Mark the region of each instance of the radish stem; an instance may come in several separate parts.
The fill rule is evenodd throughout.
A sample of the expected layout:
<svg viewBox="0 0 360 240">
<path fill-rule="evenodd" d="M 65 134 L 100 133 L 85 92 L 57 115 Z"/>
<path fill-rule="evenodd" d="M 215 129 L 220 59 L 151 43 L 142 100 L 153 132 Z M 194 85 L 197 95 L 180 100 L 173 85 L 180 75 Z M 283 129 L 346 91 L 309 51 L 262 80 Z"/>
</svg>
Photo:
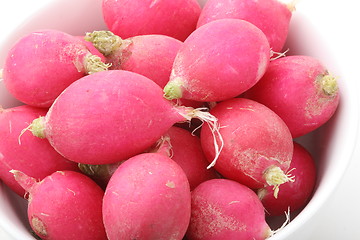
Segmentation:
<svg viewBox="0 0 360 240">
<path fill-rule="evenodd" d="M 274 186 L 273 191 L 274 189 L 274 197 L 277 198 L 278 196 L 279 188 L 281 184 L 288 182 L 293 182 L 295 181 L 295 177 L 293 175 L 292 177 L 290 173 L 291 169 L 286 175 L 279 166 L 272 166 L 265 170 L 264 177 L 266 181 L 269 186 Z"/>
<path fill-rule="evenodd" d="M 106 56 L 110 55 L 117 51 L 123 43 L 123 40 L 118 36 L 114 34 L 110 31 L 94 31 L 90 33 L 86 33 L 85 37 L 84 38 L 85 40 L 91 42 L 100 52 Z"/>
<path fill-rule="evenodd" d="M 45 118 L 44 117 L 40 117 L 36 119 L 34 119 L 29 128 L 33 135 L 40 138 L 44 138 L 46 137 L 45 132 L 45 121 L 44 123 Z"/>
<path fill-rule="evenodd" d="M 326 74 L 324 75 L 319 75 L 317 79 L 317 80 L 320 85 L 321 90 L 327 95 L 330 96 L 335 96 L 338 90 L 338 86 L 336 78 L 330 74 Z"/>
<path fill-rule="evenodd" d="M 103 63 L 100 57 L 95 55 L 89 54 L 88 53 L 85 57 L 84 62 L 85 69 L 88 74 L 92 74 L 98 72 L 108 70 L 108 68 L 112 65 L 110 64 Z"/>
<path fill-rule="evenodd" d="M 180 78 L 176 78 L 173 80 L 168 82 L 163 91 L 164 91 L 164 97 L 169 100 L 178 99 L 182 98 L 182 90 L 183 82 Z"/>
</svg>

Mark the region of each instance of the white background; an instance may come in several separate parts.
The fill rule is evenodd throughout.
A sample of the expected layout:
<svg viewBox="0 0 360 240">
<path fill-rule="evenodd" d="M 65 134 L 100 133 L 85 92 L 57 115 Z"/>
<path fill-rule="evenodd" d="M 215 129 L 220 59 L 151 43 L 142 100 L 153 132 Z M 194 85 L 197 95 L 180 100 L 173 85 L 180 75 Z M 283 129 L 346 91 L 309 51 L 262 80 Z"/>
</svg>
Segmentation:
<svg viewBox="0 0 360 240">
<path fill-rule="evenodd" d="M 346 173 L 340 184 L 327 202 L 322 207 L 313 218 L 311 222 L 311 232 L 308 238 L 301 238 L 301 231 L 297 233 L 298 235 L 288 239 L 322 239 L 335 240 L 339 239 L 354 240 L 360 240 L 360 225 L 359 221 L 360 211 L 360 191 L 359 187 L 360 167 L 360 143 L 354 150 L 350 164 L 347 169 Z M 360 40 L 359 36 L 360 34 L 359 26 L 360 22 L 360 8 L 357 1 L 347 0 L 341 0 L 337 1 L 333 0 L 326 1 L 320 0 L 307 0 L 318 6 L 317 2 L 324 4 L 319 15 L 319 19 L 313 18 L 312 21 L 327 21 L 327 19 L 336 19 L 336 25 L 328 26 L 325 30 L 329 32 L 329 39 L 333 40 L 335 37 L 338 42 L 343 42 L 341 57 L 352 59 L 345 59 L 351 67 L 346 69 L 354 72 L 347 74 L 355 78 L 347 80 L 353 81 L 353 86 L 359 90 L 360 74 L 359 75 L 360 63 L 360 52 L 359 48 Z M 12 31 L 26 16 L 33 9 L 50 0 L 0 0 L 0 42 L 6 33 Z M 4 240 L 13 239 L 6 235 L 4 230 L 0 228 L 0 239 Z M 344 32 L 350 32 L 345 29 L 350 29 L 354 33 L 350 35 L 345 35 Z M 356 131 L 360 134 L 359 129 L 353 129 Z M 303 229 L 304 233 L 309 230 Z M 339 161 L 344 160 L 339 157 Z M 330 28 L 334 28 L 333 32 Z"/>
</svg>

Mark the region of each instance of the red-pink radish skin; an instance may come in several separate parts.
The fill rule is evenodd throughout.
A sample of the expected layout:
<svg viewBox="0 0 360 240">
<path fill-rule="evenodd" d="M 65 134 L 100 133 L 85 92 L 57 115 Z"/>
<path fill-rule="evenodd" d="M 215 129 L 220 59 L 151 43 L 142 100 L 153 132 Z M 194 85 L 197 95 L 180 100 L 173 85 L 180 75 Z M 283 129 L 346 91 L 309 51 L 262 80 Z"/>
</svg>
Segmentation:
<svg viewBox="0 0 360 240">
<path fill-rule="evenodd" d="M 298 143 L 294 141 L 294 151 L 292 160 L 290 165 L 291 173 L 295 175 L 297 179 L 293 182 L 287 182 L 282 185 L 277 199 L 274 198 L 273 193 L 273 189 L 270 187 L 263 188 L 258 190 L 258 195 L 262 202 L 266 211 L 269 216 L 276 216 L 283 215 L 287 211 L 293 212 L 301 209 L 306 206 L 314 190 L 317 177 L 317 172 L 315 163 L 313 158 L 309 152 L 304 147 Z"/>
<path fill-rule="evenodd" d="M 101 61 L 105 63 L 106 61 L 106 59 L 104 55 L 90 42 L 85 40 L 85 36 L 78 36 L 76 37 L 82 41 L 82 42 L 87 48 L 91 54 L 98 56 L 101 60 Z"/>
<path fill-rule="evenodd" d="M 270 63 L 268 70 L 262 79 L 252 88 L 246 92 L 244 96 L 264 104 L 275 112 L 282 118 L 289 128 L 294 138 L 302 136 L 318 128 L 328 121 L 334 114 L 338 106 L 340 99 L 340 92 L 338 88 L 337 79 L 329 73 L 322 63 L 317 59 L 310 56 L 296 55 L 279 58 Z"/>
<path fill-rule="evenodd" d="M 163 35 L 141 35 L 124 40 L 132 43 L 124 45 L 124 47 L 120 46 L 120 49 L 115 53 L 108 57 L 108 60 L 112 65 L 111 69 L 120 69 L 135 72 L 143 75 L 154 81 L 162 88 L 165 86 L 169 79 L 173 63 L 176 55 L 183 42 L 171 37 Z"/>
<path fill-rule="evenodd" d="M 251 0 L 208 0 L 203 8 L 196 27 L 198 27 L 215 20 L 227 18 L 234 18 L 249 21 L 263 31 L 269 42 L 271 49 L 276 52 L 282 51 L 287 38 L 290 22 L 292 15 L 292 8 L 278 0 L 259 0 L 255 1 Z"/>
<path fill-rule="evenodd" d="M 103 0 L 102 5 L 103 18 L 110 31 L 111 31 L 122 38 L 127 38 L 139 35 L 154 34 L 160 34 L 170 36 L 180 40 L 184 41 L 191 32 L 195 30 L 196 26 L 201 10 L 201 8 L 197 0 L 174 0 L 170 1 L 156 0 Z"/>
<path fill-rule="evenodd" d="M 172 99 L 184 98 L 204 102 L 225 100 L 239 95 L 253 86 L 262 77 L 266 70 L 270 60 L 270 49 L 268 41 L 262 31 L 252 24 L 243 20 L 235 19 L 220 19 L 222 20 L 213 21 L 195 30 L 185 41 L 179 50 L 174 62 L 172 71 L 169 82 L 164 89 L 165 98 Z"/>
<path fill-rule="evenodd" d="M 46 139 L 42 139 L 34 138 L 30 132 L 21 132 L 26 129 L 33 119 L 46 114 L 46 109 L 33 107 L 26 105 L 20 106 L 6 109 L 0 108 L 0 139 L 2 139 L 0 142 L 0 179 L 13 191 L 21 197 L 25 197 L 25 191 L 15 180 L 13 176 L 9 171 L 12 169 L 16 169 L 21 171 L 28 175 L 40 180 L 56 171 L 63 170 L 77 170 L 77 164 L 66 159 L 55 151 Z"/>
<path fill-rule="evenodd" d="M 129 159 L 120 165 L 110 180 L 106 190 L 103 202 L 103 218 L 106 231 L 109 240 L 118 239 L 146 239 L 181 240 L 184 236 L 190 220 L 191 202 L 191 198 L 189 184 L 186 175 L 178 164 L 163 154 L 155 153 L 144 153 Z"/>
<path fill-rule="evenodd" d="M 101 52 L 106 56 L 106 62 L 111 64 L 110 70 L 125 70 L 137 73 L 147 77 L 155 82 L 162 88 L 164 88 L 168 81 L 171 73 L 173 63 L 178 51 L 182 44 L 182 42 L 174 38 L 165 35 L 155 34 L 134 36 L 126 39 L 122 39 L 110 31 L 94 31 L 86 34 L 86 40 L 90 42 Z M 184 99 L 178 99 L 175 103 L 179 105 L 190 106 L 196 108 L 200 107 L 203 103 Z"/>
<path fill-rule="evenodd" d="M 192 191 L 192 201 L 191 218 L 188 230 L 186 235 L 188 240 L 213 240 L 236 239 L 251 239 L 262 240 L 271 236 L 272 232 L 265 220 L 265 216 L 264 209 L 259 199 L 253 191 L 240 183 L 226 179 L 213 179 L 202 183 Z"/>
<path fill-rule="evenodd" d="M 104 195 L 104 191 L 88 177 L 80 173 L 72 171 L 58 171 L 48 176 L 39 182 L 35 179 L 28 176 L 20 171 L 12 170 L 15 178 L 24 188 L 28 193 L 28 219 L 31 227 L 38 236 L 45 240 L 58 240 L 73 239 L 86 240 L 90 239 L 99 240 L 107 240 L 104 225 L 102 219 L 102 200 Z"/>
<path fill-rule="evenodd" d="M 19 100 L 29 105 L 46 108 L 51 106 L 56 97 L 69 85 L 73 82 L 91 72 L 104 70 L 108 67 L 91 54 L 81 40 L 76 37 L 61 31 L 49 29 L 51 30 L 41 30 L 33 32 L 19 39 L 9 51 L 6 58 L 3 70 L 3 77 L 5 86 L 12 95 Z M 92 60 L 97 63 L 95 65 L 91 64 Z"/>
<path fill-rule="evenodd" d="M 281 182 L 285 182 L 290 180 L 286 174 L 291 162 L 293 151 L 293 141 L 289 130 L 283 121 L 275 113 L 265 106 L 255 101 L 243 98 L 235 98 L 219 103 L 209 112 L 217 118 L 220 126 L 220 133 L 224 141 L 224 146 L 214 167 L 218 172 L 226 178 L 234 180 L 254 189 L 261 188 L 268 185 L 273 185 L 266 179 L 270 168 L 276 171 L 281 170 L 282 174 L 274 176 L 281 178 Z M 200 136 L 203 149 L 206 156 L 210 162 L 214 158 L 212 141 L 213 135 L 207 126 L 203 126 Z"/>
<path fill-rule="evenodd" d="M 217 173 L 213 168 L 207 169 L 208 164 L 209 164 L 204 154 L 202 149 L 201 144 L 199 137 L 193 135 L 188 131 L 184 129 L 174 126 L 169 129 L 165 135 L 165 137 L 168 137 L 169 145 L 167 149 L 172 159 L 173 160 L 180 165 L 186 174 L 189 181 L 191 190 L 192 190 L 202 182 L 219 177 Z"/>
<path fill-rule="evenodd" d="M 46 137 L 54 148 L 68 159 L 79 163 L 94 164 L 105 164 L 117 162 L 126 159 L 144 151 L 157 141 L 175 122 L 187 120 L 182 113 L 186 109 L 177 107 L 163 97 L 161 88 L 151 80 L 139 74 L 122 70 L 109 70 L 88 75 L 71 84 L 57 99 L 51 107 L 45 117 L 36 120 L 33 126 L 40 126 L 40 133 L 34 133 L 38 136 Z"/>
</svg>

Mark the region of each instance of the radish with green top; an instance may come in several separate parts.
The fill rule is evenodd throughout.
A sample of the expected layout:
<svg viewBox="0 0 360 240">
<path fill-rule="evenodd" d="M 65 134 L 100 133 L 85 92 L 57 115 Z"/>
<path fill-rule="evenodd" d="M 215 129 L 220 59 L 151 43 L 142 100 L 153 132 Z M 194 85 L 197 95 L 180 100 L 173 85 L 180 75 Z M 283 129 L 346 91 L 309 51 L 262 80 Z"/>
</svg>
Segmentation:
<svg viewBox="0 0 360 240">
<path fill-rule="evenodd" d="M 122 38 L 127 38 L 139 35 L 154 34 L 160 34 L 173 37 L 182 41 L 186 39 L 189 34 L 195 29 L 201 10 L 201 8 L 197 0 L 173 0 L 169 1 L 157 0 L 102 0 L 102 11 L 104 20 L 110 31 L 111 31 Z"/>
<path fill-rule="evenodd" d="M 13 175 L 20 185 L 25 189 L 28 194 L 28 208 L 27 210 L 29 223 L 34 232 L 43 240 L 66 240 L 71 239 L 86 240 L 90 239 L 97 240 L 107 240 L 104 225 L 102 219 L 102 203 L 104 192 L 99 186 L 86 176 L 80 173 L 72 171 L 58 171 L 48 176 L 41 181 L 38 181 L 34 178 L 28 176 L 22 172 L 17 170 L 12 170 Z"/>
<path fill-rule="evenodd" d="M 235 98 L 219 103 L 209 111 L 210 113 L 217 118 L 220 125 L 220 134 L 224 143 L 217 161 L 214 161 L 213 146 L 210 144 L 213 140 L 212 132 L 207 126 L 203 126 L 201 132 L 201 142 L 205 155 L 211 163 L 209 167 L 213 166 L 222 175 L 226 178 L 237 181 L 253 189 L 257 189 L 267 186 L 271 186 L 275 189 L 274 194 L 276 196 L 282 184 L 289 181 L 293 181 L 293 176 L 287 174 L 291 161 L 293 152 L 293 140 L 288 128 L 281 118 L 264 105 L 249 99 L 241 98 Z"/>
<path fill-rule="evenodd" d="M 250 0 L 208 0 L 203 8 L 196 27 L 198 27 L 215 20 L 227 18 L 233 18 L 245 20 L 250 22 L 262 30 L 267 37 L 271 48 L 274 52 L 279 52 L 283 49 L 288 33 L 289 26 L 292 15 L 292 11 L 294 10 L 294 3 L 286 4 L 278 0 L 256 0 L 258 1 Z"/>
<path fill-rule="evenodd" d="M 107 62 L 111 64 L 110 70 L 125 70 L 135 72 L 145 76 L 157 83 L 162 88 L 165 86 L 169 79 L 173 63 L 176 55 L 183 42 L 171 37 L 163 35 L 140 35 L 125 39 L 123 39 L 109 31 L 96 31 L 86 34 L 85 39 L 90 42 L 102 53 L 106 56 Z"/>
<path fill-rule="evenodd" d="M 174 38 L 164 35 L 158 35 L 154 34 L 150 35 L 141 35 L 123 39 L 109 31 L 95 31 L 86 34 L 85 39 L 90 42 L 102 53 L 106 56 L 106 62 L 111 64 L 110 70 L 125 70 L 134 72 L 145 76 L 152 80 L 162 88 L 166 85 L 169 80 L 174 60 L 177 53 L 182 44 L 182 42 Z M 194 107 L 200 107 L 203 103 L 183 99 L 179 99 L 176 104 Z"/>
<path fill-rule="evenodd" d="M 117 162 L 131 157 L 144 151 L 157 141 L 174 123 L 189 120 L 193 118 L 201 118 L 217 129 L 216 119 L 212 117 L 209 113 L 188 107 L 177 106 L 163 97 L 161 88 L 151 80 L 139 74 L 122 70 L 109 70 L 88 75 L 71 84 L 56 100 L 49 110 L 45 117 L 41 117 L 33 121 L 30 128 L 34 135 L 40 137 L 48 139 L 50 143 L 57 151 L 68 159 L 79 163 L 94 164 L 105 164 Z"/>
<path fill-rule="evenodd" d="M 320 61 L 313 57 L 309 56 L 296 55 L 279 58 L 270 63 L 268 70 L 262 79 L 252 88 L 246 92 L 244 96 L 264 104 L 280 116 L 288 126 L 294 138 L 304 135 L 320 127 L 332 117 L 338 107 L 340 96 L 337 80 L 325 67 Z"/>
<path fill-rule="evenodd" d="M 25 193 L 24 189 L 16 182 L 13 176 L 9 171 L 12 169 L 17 169 L 36 179 L 42 179 L 56 171 L 65 170 L 77 170 L 77 164 L 66 159 L 56 152 L 46 139 L 42 139 L 34 138 L 30 132 L 23 132 L 32 120 L 40 116 L 45 116 L 47 111 L 42 108 L 38 108 L 26 105 L 21 106 L 4 109 L 0 106 L 0 179 L 12 190 L 21 197 L 24 197 Z"/>
<path fill-rule="evenodd" d="M 226 179 L 213 179 L 202 183 L 192 191 L 191 198 L 192 207 L 190 224 L 186 234 L 188 240 L 214 240 L 237 239 L 249 239 L 264 240 L 271 236 L 273 232 L 265 221 L 265 214 L 263 206 L 255 193 L 247 187 L 237 182 Z"/>
<path fill-rule="evenodd" d="M 109 240 L 120 239 L 132 239 L 181 240 L 184 236 L 190 220 L 191 202 L 191 197 L 189 184 L 186 175 L 180 166 L 168 157 L 158 153 L 145 153 L 132 157 L 120 165 L 111 178 L 106 189 L 103 201 L 103 219 L 107 235 Z"/>
<path fill-rule="evenodd" d="M 287 211 L 293 212 L 301 209 L 306 206 L 314 190 L 316 182 L 317 174 L 315 163 L 311 155 L 303 146 L 298 143 L 294 142 L 294 151 L 292 160 L 290 165 L 291 173 L 296 176 L 296 181 L 284 183 L 282 186 L 277 199 L 274 198 L 273 193 L 273 189 L 270 187 L 262 188 L 257 191 L 258 195 L 262 202 L 266 211 L 269 216 L 276 216 L 283 215 Z"/>
<path fill-rule="evenodd" d="M 101 58 L 90 53 L 86 46 L 76 37 L 61 31 L 49 29 L 50 30 L 41 30 L 33 32 L 23 37 L 18 41 L 14 45 L 7 54 L 3 71 L 3 77 L 5 86 L 12 95 L 19 100 L 29 105 L 46 108 L 51 106 L 56 97 L 68 86 L 73 82 L 82 77 L 88 74 L 105 70 L 109 67 L 105 63 L 101 62 Z"/>
<path fill-rule="evenodd" d="M 181 98 L 194 100 L 202 102 L 217 101 L 225 100 L 239 95 L 253 86 L 262 77 L 266 70 L 269 63 L 271 54 L 268 40 L 262 31 L 254 25 L 246 21 L 238 19 L 222 19 L 213 21 L 198 28 L 187 38 L 179 50 L 174 62 L 170 79 L 164 89 L 164 96 L 168 99 L 177 99 Z"/>
</svg>

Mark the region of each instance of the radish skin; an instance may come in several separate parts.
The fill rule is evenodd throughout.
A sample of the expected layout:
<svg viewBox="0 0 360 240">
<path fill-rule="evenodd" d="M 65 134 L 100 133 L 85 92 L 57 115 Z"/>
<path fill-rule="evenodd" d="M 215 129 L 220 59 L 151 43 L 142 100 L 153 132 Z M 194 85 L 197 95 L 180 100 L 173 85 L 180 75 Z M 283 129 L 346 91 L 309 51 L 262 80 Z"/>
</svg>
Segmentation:
<svg viewBox="0 0 360 240">
<path fill-rule="evenodd" d="M 39 182 L 35 179 L 28 176 L 22 172 L 17 170 L 11 170 L 11 172 L 19 183 L 28 193 L 28 219 L 31 227 L 38 236 L 45 240 L 85 239 L 106 240 L 106 234 L 102 219 L 102 200 L 105 193 L 91 179 L 80 173 L 71 171 L 58 171 L 48 176 Z"/>
<path fill-rule="evenodd" d="M 32 177 L 40 180 L 56 171 L 65 170 L 70 170 L 77 171 L 77 164 L 66 159 L 56 152 L 49 143 L 49 142 L 43 139 L 34 138 L 30 132 L 22 132 L 34 118 L 45 115 L 47 111 L 42 108 L 38 108 L 26 105 L 21 106 L 5 109 L 0 106 L 0 139 L 4 139 L 0 143 L 0 179 L 13 191 L 21 197 L 25 197 L 25 191 L 15 180 L 13 176 L 9 171 L 12 169 L 17 169 Z"/>
<path fill-rule="evenodd" d="M 180 165 L 186 174 L 189 181 L 191 190 L 192 190 L 202 182 L 219 177 L 217 173 L 214 168 L 207 169 L 208 162 L 204 154 L 202 149 L 201 144 L 199 137 L 193 135 L 188 131 L 184 129 L 174 126 L 169 129 L 165 135 L 162 140 L 162 146 L 158 147 L 161 148 L 156 152 L 162 152 L 173 160 Z"/>
<path fill-rule="evenodd" d="M 181 121 L 187 121 L 193 118 L 200 118 L 216 127 L 216 119 L 206 112 L 202 112 L 198 109 L 188 108 L 174 105 L 169 101 L 163 98 L 161 88 L 151 80 L 139 74 L 122 70 L 110 70 L 86 76 L 70 85 L 56 100 L 45 116 L 34 120 L 30 128 L 35 136 L 47 138 L 52 146 L 61 154 L 68 159 L 79 163 L 92 164 L 104 164 L 113 163 L 131 157 L 144 151 L 157 141 L 174 123 Z"/>
<path fill-rule="evenodd" d="M 295 55 L 280 58 L 271 62 L 265 75 L 255 86 L 245 93 L 244 97 L 252 99 L 265 105 L 271 109 L 280 116 L 290 129 L 293 139 L 302 136 L 318 128 L 328 121 L 334 114 L 338 106 L 340 99 L 340 93 L 336 78 L 330 74 L 320 61 L 310 56 Z"/>
<path fill-rule="evenodd" d="M 210 113 L 218 119 L 218 123 L 221 127 L 220 132 L 224 142 L 223 148 L 217 160 L 213 162 L 213 146 L 209 144 L 213 138 L 210 130 L 207 126 L 203 126 L 201 130 L 201 142 L 206 158 L 211 162 L 210 167 L 213 166 L 222 175 L 226 178 L 237 181 L 251 188 L 256 189 L 266 186 L 271 186 L 275 188 L 274 194 L 277 195 L 280 185 L 289 181 L 293 181 L 293 178 L 287 174 L 293 154 L 293 141 L 289 130 L 284 122 L 275 113 L 265 106 L 252 100 L 241 98 L 236 98 L 220 102 L 210 110 Z"/>
<path fill-rule="evenodd" d="M 124 39 L 134 36 L 152 34 L 160 34 L 169 36 L 184 41 L 191 32 L 195 30 L 201 8 L 197 0 L 175 0 L 169 1 L 147 0 L 102 0 L 102 6 L 103 18 L 110 31 Z"/>
<path fill-rule="evenodd" d="M 191 202 L 190 187 L 186 176 L 181 167 L 168 157 L 158 153 L 145 153 L 132 157 L 119 166 L 111 178 L 105 192 L 103 203 L 103 216 L 105 228 L 109 240 L 118 239 L 166 239 L 181 240 L 184 236 L 190 220 Z"/>
<path fill-rule="evenodd" d="M 182 44 L 182 42 L 174 38 L 164 35 L 155 34 L 149 35 L 141 35 L 123 39 L 109 31 L 94 31 L 86 34 L 85 39 L 90 42 L 102 53 L 106 55 L 107 63 L 111 64 L 110 70 L 125 70 L 137 73 L 147 77 L 155 82 L 162 88 L 164 88 L 168 81 L 171 73 L 173 63 L 177 53 Z M 178 99 L 175 103 L 179 105 L 190 106 L 196 108 L 201 107 L 202 103 L 200 102 L 183 99 Z"/>
<path fill-rule="evenodd" d="M 215 20 L 226 18 L 234 18 L 249 21 L 263 31 L 269 42 L 272 51 L 277 52 L 281 52 L 285 43 L 288 33 L 289 26 L 292 15 L 294 9 L 294 5 L 287 5 L 278 0 L 259 0 L 255 1 L 251 0 L 208 0 L 203 8 L 196 27 L 198 27 Z"/>
<path fill-rule="evenodd" d="M 58 95 L 70 84 L 85 75 L 100 71 L 105 71 L 108 67 L 105 63 L 101 62 L 101 58 L 95 55 L 91 54 L 81 40 L 76 37 L 60 31 L 50 29 L 48 30 L 41 30 L 33 32 L 23 37 L 17 42 L 14 45 L 7 54 L 3 71 L 3 78 L 5 86 L 12 95 L 19 100 L 29 105 L 46 108 L 50 106 Z"/>
<path fill-rule="evenodd" d="M 209 240 L 238 239 L 255 239 L 259 240 L 269 238 L 273 233 L 265 220 L 265 214 L 264 209 L 260 201 L 254 192 L 246 186 L 234 181 L 226 179 L 213 179 L 201 183 L 198 187 L 193 190 L 191 195 L 192 201 L 191 218 L 188 230 L 186 235 L 188 240 Z"/>
<path fill-rule="evenodd" d="M 109 31 L 96 31 L 86 34 L 85 40 L 93 43 L 97 49 L 107 56 L 107 62 L 111 64 L 111 70 L 125 70 L 134 72 L 145 76 L 157 83 L 162 88 L 165 86 L 169 79 L 173 63 L 176 55 L 182 43 L 182 42 L 174 38 L 164 35 L 140 35 L 125 39 L 123 39 Z"/>
<path fill-rule="evenodd" d="M 270 49 L 268 41 L 262 31 L 252 24 L 243 20 L 235 19 L 221 19 L 209 23 L 195 30 L 185 41 L 179 50 L 174 61 L 173 67 L 169 82 L 164 88 L 164 95 L 168 100 L 181 98 L 203 102 L 220 101 L 235 97 L 252 87 L 264 74 L 270 60 Z"/>
</svg>

